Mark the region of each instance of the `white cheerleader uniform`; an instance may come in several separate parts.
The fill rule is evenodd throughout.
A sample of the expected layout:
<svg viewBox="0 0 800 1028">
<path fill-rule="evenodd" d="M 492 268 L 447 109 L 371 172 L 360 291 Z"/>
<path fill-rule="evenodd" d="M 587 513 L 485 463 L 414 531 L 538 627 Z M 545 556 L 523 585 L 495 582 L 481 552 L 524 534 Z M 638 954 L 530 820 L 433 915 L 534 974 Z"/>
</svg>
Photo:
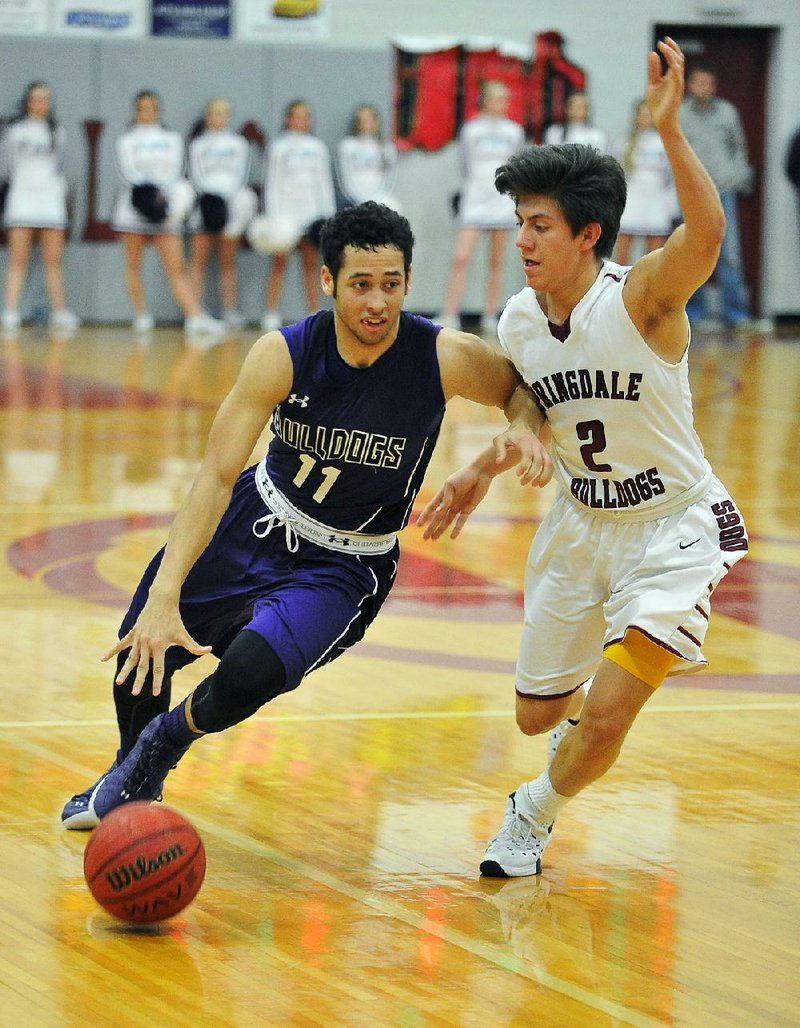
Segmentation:
<svg viewBox="0 0 800 1028">
<path fill-rule="evenodd" d="M 179 233 L 182 228 L 180 217 L 176 218 L 172 196 L 180 197 L 180 207 L 184 207 L 184 192 L 190 187 L 183 177 L 185 155 L 183 138 L 178 132 L 169 130 L 160 125 L 134 125 L 116 141 L 116 155 L 118 170 L 124 184 L 117 196 L 112 217 L 112 226 L 116 232 L 147 234 Z M 170 207 L 167 222 L 155 224 L 147 220 L 131 203 L 131 192 L 134 185 L 151 184 L 159 188 L 167 195 Z"/>
<path fill-rule="evenodd" d="M 67 184 L 62 171 L 66 137 L 64 129 L 58 126 L 53 133 L 47 121 L 42 119 L 24 118 L 11 124 L 3 135 L 0 160 L 1 176 L 9 183 L 3 221 L 5 228 L 20 227 L 65 229 L 67 224 L 67 211 L 66 202 Z"/>
<path fill-rule="evenodd" d="M 607 144 L 606 134 L 600 128 L 584 123 L 551 124 L 545 131 L 544 138 L 544 144 L 553 144 L 572 143 L 591 146 L 602 152 L 606 152 Z"/>
<path fill-rule="evenodd" d="M 487 229 L 510 229 L 516 226 L 514 202 L 509 196 L 498 193 L 494 184 L 496 171 L 525 141 L 524 131 L 521 125 L 509 119 L 482 114 L 462 125 L 458 139 L 458 153 L 461 176 L 461 183 L 458 222 L 460 226 Z"/>
<path fill-rule="evenodd" d="M 670 675 L 701 668 L 706 662 L 701 649 L 709 619 L 711 591 L 748 548 L 747 535 L 741 514 L 721 483 L 714 476 L 694 428 L 688 374 L 688 349 L 676 365 L 657 357 L 639 334 L 624 305 L 623 288 L 628 269 L 605 261 L 595 281 L 563 326 L 551 325 L 530 287 L 510 298 L 498 324 L 499 342 L 534 393 L 551 427 L 558 496 L 533 539 L 525 572 L 524 624 L 517 670 L 517 690 L 521 695 L 558 696 L 567 694 L 594 674 L 606 646 L 622 640 L 628 628 L 635 628 L 675 656 Z"/>
<path fill-rule="evenodd" d="M 264 192 L 266 214 L 271 217 L 284 218 L 294 222 L 302 234 L 318 219 L 331 217 L 337 211 L 329 150 L 322 140 L 309 134 L 287 131 L 279 136 L 268 148 Z"/>
<path fill-rule="evenodd" d="M 669 236 L 679 209 L 670 167 L 660 135 L 654 127 L 639 132 L 633 148 L 630 172 L 626 171 L 627 181 L 627 199 L 620 226 L 620 233 L 635 236 Z"/>
<path fill-rule="evenodd" d="M 190 182 L 197 195 L 212 194 L 222 197 L 228 204 L 228 218 L 222 232 L 225 236 L 242 235 L 258 206 L 254 191 L 248 187 L 251 158 L 251 145 L 241 134 L 225 130 L 214 130 L 208 129 L 190 142 L 188 153 L 188 169 Z M 194 207 L 187 222 L 190 232 L 205 232 L 199 208 Z"/>
<path fill-rule="evenodd" d="M 337 171 L 339 184 L 346 201 L 352 204 L 358 204 L 371 200 L 381 202 L 390 197 L 395 185 L 397 173 L 397 149 L 393 143 L 382 141 L 370 136 L 349 136 L 339 142 L 337 153 Z"/>
</svg>

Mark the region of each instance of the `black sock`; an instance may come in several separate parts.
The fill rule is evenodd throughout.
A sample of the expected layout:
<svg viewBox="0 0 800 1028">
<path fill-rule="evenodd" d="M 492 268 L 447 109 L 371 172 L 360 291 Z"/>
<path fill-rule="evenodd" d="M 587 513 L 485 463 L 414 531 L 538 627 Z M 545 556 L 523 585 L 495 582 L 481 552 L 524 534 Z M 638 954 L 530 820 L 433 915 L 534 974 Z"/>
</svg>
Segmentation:
<svg viewBox="0 0 800 1028">
<path fill-rule="evenodd" d="M 130 752 L 144 727 L 157 715 L 169 710 L 171 695 L 171 675 L 165 675 L 159 695 L 154 697 L 152 693 L 152 672 L 148 672 L 141 693 L 134 697 L 131 692 L 135 677 L 135 669 L 121 685 L 114 683 L 113 693 L 120 736 L 121 757 L 124 758 Z M 117 674 L 126 660 L 129 651 L 126 650 L 117 657 Z"/>
</svg>

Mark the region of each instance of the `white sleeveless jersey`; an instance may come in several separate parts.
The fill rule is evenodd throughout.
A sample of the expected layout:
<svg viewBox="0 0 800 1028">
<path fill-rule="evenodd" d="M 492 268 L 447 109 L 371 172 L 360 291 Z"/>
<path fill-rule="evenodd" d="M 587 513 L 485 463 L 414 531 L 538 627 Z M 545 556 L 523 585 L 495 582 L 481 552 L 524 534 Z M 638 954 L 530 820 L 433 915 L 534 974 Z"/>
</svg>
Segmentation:
<svg viewBox="0 0 800 1028">
<path fill-rule="evenodd" d="M 229 201 L 248 181 L 251 153 L 250 143 L 240 134 L 228 131 L 206 130 L 189 144 L 188 170 L 190 182 L 198 194 L 208 193 L 218 195 Z"/>
<path fill-rule="evenodd" d="M 264 193 L 266 214 L 284 217 L 294 220 L 303 232 L 317 219 L 331 217 L 336 211 L 335 196 L 329 150 L 323 141 L 309 134 L 288 131 L 281 134 L 268 148 Z"/>
<path fill-rule="evenodd" d="M 494 228 L 514 228 L 516 224 L 513 200 L 508 196 L 498 193 L 494 185 L 496 169 L 525 143 L 523 127 L 510 119 L 482 114 L 464 124 L 458 136 L 458 153 L 462 180 L 458 222 L 465 227 Z"/>
<path fill-rule="evenodd" d="M 395 184 L 397 169 L 397 150 L 393 143 L 379 140 L 369 136 L 349 136 L 340 141 L 337 150 L 337 171 L 339 184 L 343 193 L 350 202 L 358 204 L 371 200 L 379 201 L 390 195 Z"/>
<path fill-rule="evenodd" d="M 0 174 L 9 184 L 4 214 L 4 227 L 64 228 L 67 222 L 66 205 L 66 183 L 62 171 L 66 136 L 63 127 L 57 127 L 53 133 L 48 123 L 41 119 L 24 118 L 11 124 L 3 135 Z"/>
<path fill-rule="evenodd" d="M 623 304 L 622 291 L 628 268 L 605 261 L 595 281 L 562 327 L 550 326 L 533 290 L 527 287 L 508 301 L 497 328 L 501 345 L 533 391 L 551 426 L 557 480 L 574 502 L 602 516 L 623 520 L 650 520 L 684 509 L 705 493 L 711 480 L 711 469 L 693 425 L 692 402 L 688 378 L 688 347 L 680 362 L 672 365 L 655 355 L 635 328 Z"/>
</svg>

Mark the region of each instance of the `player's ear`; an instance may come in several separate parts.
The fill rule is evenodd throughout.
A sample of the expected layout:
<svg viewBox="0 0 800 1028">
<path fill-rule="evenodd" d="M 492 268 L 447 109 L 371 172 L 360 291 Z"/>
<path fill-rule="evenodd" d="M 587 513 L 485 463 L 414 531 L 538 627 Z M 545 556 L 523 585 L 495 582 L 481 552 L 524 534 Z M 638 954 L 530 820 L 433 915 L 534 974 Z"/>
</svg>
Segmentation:
<svg viewBox="0 0 800 1028">
<path fill-rule="evenodd" d="M 406 274 L 405 289 L 405 295 L 407 295 L 410 289 L 412 280 L 412 272 L 410 266 Z"/>
<path fill-rule="evenodd" d="M 596 222 L 589 222 L 580 230 L 579 235 L 582 249 L 589 250 L 594 248 L 600 238 L 602 231 L 600 224 Z"/>
<path fill-rule="evenodd" d="M 320 275 L 322 291 L 327 296 L 334 296 L 334 279 L 327 265 L 322 265 Z"/>
</svg>

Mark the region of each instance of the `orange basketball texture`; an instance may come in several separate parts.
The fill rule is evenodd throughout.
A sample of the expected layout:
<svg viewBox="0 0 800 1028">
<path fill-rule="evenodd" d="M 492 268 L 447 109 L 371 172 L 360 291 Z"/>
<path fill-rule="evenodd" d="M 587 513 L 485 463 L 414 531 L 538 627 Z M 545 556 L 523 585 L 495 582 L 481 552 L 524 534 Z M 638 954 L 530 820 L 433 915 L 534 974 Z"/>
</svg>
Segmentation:
<svg viewBox="0 0 800 1028">
<path fill-rule="evenodd" d="M 203 881 L 206 865 L 204 846 L 194 826 L 178 812 L 159 804 L 133 802 L 112 810 L 92 832 L 84 853 L 84 874 L 91 893 L 102 907 L 117 918 L 134 923 L 153 923 L 169 918 L 185 908 L 195 897 Z"/>
</svg>

